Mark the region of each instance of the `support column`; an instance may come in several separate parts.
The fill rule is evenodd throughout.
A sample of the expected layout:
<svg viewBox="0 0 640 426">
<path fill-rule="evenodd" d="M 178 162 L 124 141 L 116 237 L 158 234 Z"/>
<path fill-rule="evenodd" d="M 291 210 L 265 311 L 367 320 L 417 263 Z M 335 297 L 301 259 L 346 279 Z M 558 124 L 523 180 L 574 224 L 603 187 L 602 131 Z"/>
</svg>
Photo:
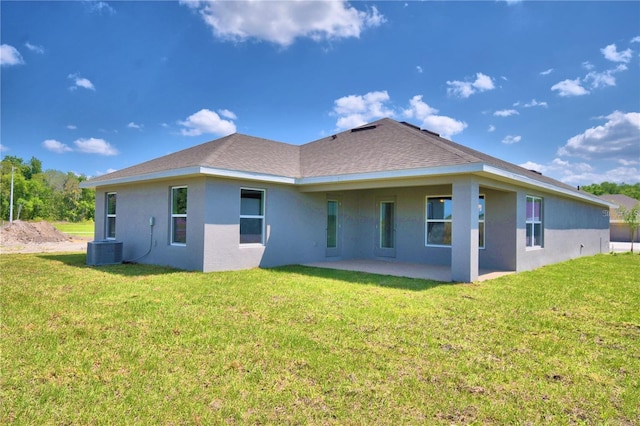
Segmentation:
<svg viewBox="0 0 640 426">
<path fill-rule="evenodd" d="M 479 212 L 478 208 L 479 190 L 479 182 L 472 178 L 462 178 L 453 182 L 452 189 L 452 247 L 451 268 L 452 280 L 459 282 L 473 282 L 478 279 L 479 269 L 478 222 Z"/>
</svg>

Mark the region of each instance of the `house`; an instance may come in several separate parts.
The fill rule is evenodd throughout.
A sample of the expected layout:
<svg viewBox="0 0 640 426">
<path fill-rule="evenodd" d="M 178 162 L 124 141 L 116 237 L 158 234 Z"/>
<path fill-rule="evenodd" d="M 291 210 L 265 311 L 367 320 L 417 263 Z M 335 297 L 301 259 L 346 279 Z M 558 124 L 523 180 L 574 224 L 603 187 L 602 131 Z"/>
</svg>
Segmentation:
<svg viewBox="0 0 640 426">
<path fill-rule="evenodd" d="M 619 210 L 620 206 L 630 210 L 640 203 L 640 201 L 623 194 L 606 194 L 599 197 L 606 201 L 617 205 L 617 207 L 613 207 L 609 210 L 610 228 L 610 242 L 631 242 L 630 230 L 628 226 L 625 222 Z M 640 242 L 640 233 L 636 232 L 634 242 Z"/>
<path fill-rule="evenodd" d="M 386 118 L 299 146 L 238 134 L 234 134 L 83 182 L 84 187 L 96 187 L 95 240 L 114 239 L 123 242 L 124 258 L 203 272 L 310 263 L 335 259 L 383 259 L 400 262 L 450 266 L 453 281 L 470 282 L 477 280 L 479 268 L 508 271 L 522 271 L 580 256 L 609 251 L 609 220 L 602 212 L 610 203 L 550 178 L 468 148 L 410 124 Z"/>
</svg>

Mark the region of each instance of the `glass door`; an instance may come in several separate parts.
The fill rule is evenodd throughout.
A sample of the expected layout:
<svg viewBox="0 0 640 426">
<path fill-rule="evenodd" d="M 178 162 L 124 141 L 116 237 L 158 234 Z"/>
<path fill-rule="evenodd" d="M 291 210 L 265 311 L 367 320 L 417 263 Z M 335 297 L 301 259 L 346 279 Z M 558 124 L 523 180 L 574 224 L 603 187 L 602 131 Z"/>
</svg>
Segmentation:
<svg viewBox="0 0 640 426">
<path fill-rule="evenodd" d="M 396 257 L 396 207 L 395 199 L 382 199 L 377 202 L 378 215 L 377 232 L 376 255 L 386 257 Z"/>
<path fill-rule="evenodd" d="M 328 199 L 327 202 L 326 236 L 326 257 L 333 257 L 340 256 L 341 248 L 341 231 L 340 204 L 340 200 L 336 199 Z"/>
</svg>

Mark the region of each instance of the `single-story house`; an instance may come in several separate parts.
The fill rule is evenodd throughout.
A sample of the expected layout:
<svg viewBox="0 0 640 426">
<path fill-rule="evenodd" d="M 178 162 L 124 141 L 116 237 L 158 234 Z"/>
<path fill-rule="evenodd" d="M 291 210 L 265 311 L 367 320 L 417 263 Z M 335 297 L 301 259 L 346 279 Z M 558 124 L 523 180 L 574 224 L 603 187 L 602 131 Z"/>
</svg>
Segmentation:
<svg viewBox="0 0 640 426">
<path fill-rule="evenodd" d="M 302 145 L 293 145 L 237 133 L 83 182 L 84 187 L 96 187 L 95 240 L 114 239 L 121 241 L 125 259 L 205 272 L 319 262 L 334 259 L 383 259 L 400 262 L 450 266 L 453 281 L 472 282 L 478 278 L 479 268 L 508 271 L 522 271 L 580 256 L 609 251 L 609 219 L 601 213 L 611 205 L 606 201 L 550 178 L 458 144 L 408 123 L 386 118 Z"/>
<path fill-rule="evenodd" d="M 617 205 L 617 207 L 611 207 L 609 211 L 610 227 L 610 242 L 631 242 L 631 236 L 629 227 L 625 222 L 618 208 L 623 207 L 630 210 L 640 203 L 640 201 L 623 194 L 606 194 L 599 197 L 606 201 Z M 634 242 L 640 242 L 640 232 L 636 232 Z"/>
</svg>

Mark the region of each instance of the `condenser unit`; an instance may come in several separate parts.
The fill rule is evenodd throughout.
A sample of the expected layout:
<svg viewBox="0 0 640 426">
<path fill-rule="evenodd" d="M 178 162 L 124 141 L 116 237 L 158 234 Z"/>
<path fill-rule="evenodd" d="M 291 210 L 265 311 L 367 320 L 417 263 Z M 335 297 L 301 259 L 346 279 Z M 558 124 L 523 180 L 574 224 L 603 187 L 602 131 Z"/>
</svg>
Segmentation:
<svg viewBox="0 0 640 426">
<path fill-rule="evenodd" d="M 103 240 L 101 241 L 94 241 L 88 242 L 87 251 L 86 264 L 94 266 L 123 263 L 123 243 L 118 241 L 108 240 Z"/>
</svg>

